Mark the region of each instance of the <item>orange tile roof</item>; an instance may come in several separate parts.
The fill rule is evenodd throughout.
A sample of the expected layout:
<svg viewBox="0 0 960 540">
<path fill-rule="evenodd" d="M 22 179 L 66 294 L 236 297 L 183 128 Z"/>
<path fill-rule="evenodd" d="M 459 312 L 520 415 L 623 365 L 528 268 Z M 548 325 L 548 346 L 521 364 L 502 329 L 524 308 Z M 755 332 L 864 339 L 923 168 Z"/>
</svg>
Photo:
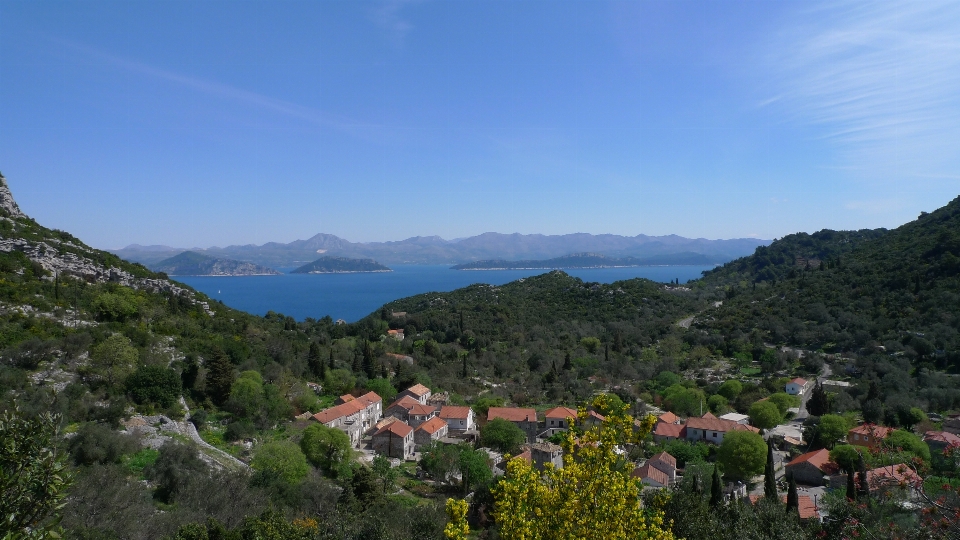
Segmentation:
<svg viewBox="0 0 960 540">
<path fill-rule="evenodd" d="M 885 439 L 891 432 L 896 430 L 893 428 L 866 423 L 851 429 L 849 433 L 864 435 L 869 435 L 881 439 Z"/>
<path fill-rule="evenodd" d="M 867 479 L 868 485 L 872 488 L 883 486 L 892 486 L 911 487 L 918 486 L 922 481 L 915 471 L 905 464 L 891 465 L 867 471 Z"/>
<path fill-rule="evenodd" d="M 665 463 L 675 468 L 676 468 L 677 464 L 676 458 L 670 454 L 666 452 L 661 452 L 651 457 L 648 461 L 660 461 Z"/>
<path fill-rule="evenodd" d="M 588 417 L 596 419 L 601 421 L 605 420 L 605 416 L 601 415 L 595 411 L 589 411 L 588 413 Z"/>
<path fill-rule="evenodd" d="M 792 380 L 789 382 L 794 383 L 803 386 L 807 384 L 806 380 L 802 378 L 796 378 Z"/>
<path fill-rule="evenodd" d="M 432 435 L 442 428 L 448 425 L 442 418 L 435 417 L 420 425 L 417 429 L 417 431 L 422 431 Z"/>
<path fill-rule="evenodd" d="M 399 437 L 405 437 L 414 431 L 413 429 L 405 423 L 401 421 L 395 421 L 383 427 L 376 432 L 374 436 L 378 436 L 390 432 Z"/>
<path fill-rule="evenodd" d="M 658 418 L 658 421 L 663 422 L 670 424 L 674 424 L 679 421 L 679 417 L 673 413 L 669 411 L 662 413 Z"/>
<path fill-rule="evenodd" d="M 566 407 L 559 406 L 554 408 L 550 409 L 545 412 L 545 418 L 549 418 L 560 419 L 564 420 L 568 418 L 577 418 L 577 410 Z"/>
<path fill-rule="evenodd" d="M 830 462 L 829 451 L 825 449 L 821 449 L 803 454 L 795 458 L 785 466 L 789 467 L 803 463 L 809 463 L 813 465 L 818 469 L 822 470 L 826 464 Z"/>
<path fill-rule="evenodd" d="M 927 431 L 924 437 L 924 441 L 929 442 L 936 442 L 949 445 L 952 444 L 960 444 L 960 437 L 950 432 L 938 431 Z"/>
<path fill-rule="evenodd" d="M 409 411 L 415 406 L 420 404 L 417 400 L 412 397 L 408 395 L 404 395 L 403 397 L 397 400 L 388 407 L 389 410 L 397 406 L 399 406 Z"/>
<path fill-rule="evenodd" d="M 343 403 L 349 402 L 354 400 L 356 399 L 353 395 L 349 394 L 344 394 L 346 395 L 339 396 L 339 400 Z"/>
<path fill-rule="evenodd" d="M 514 459 L 523 459 L 528 463 L 532 463 L 532 453 L 530 448 L 524 448 L 523 452 L 513 458 Z"/>
<path fill-rule="evenodd" d="M 411 415 L 420 416 L 430 415 L 436 411 L 436 407 L 428 405 L 424 405 L 417 403 L 407 412 Z"/>
<path fill-rule="evenodd" d="M 662 423 L 658 423 L 655 427 L 653 434 L 656 436 L 678 438 L 682 438 L 685 426 L 676 424 Z"/>
<path fill-rule="evenodd" d="M 420 383 L 410 387 L 406 391 L 418 396 L 423 396 L 432 392 L 429 388 Z"/>
<path fill-rule="evenodd" d="M 702 418 L 691 417 L 687 419 L 686 427 L 689 428 L 721 432 L 738 431 L 752 431 L 757 429 L 755 428 L 727 420 L 719 419 L 715 417 L 711 418 L 702 417 Z"/>
<path fill-rule="evenodd" d="M 465 419 L 469 418 L 471 410 L 469 406 L 445 406 L 447 405 L 441 407 L 439 414 L 439 418 L 450 419 Z"/>
<path fill-rule="evenodd" d="M 708 411 L 701 416 L 701 418 L 706 419 L 717 419 L 717 417 L 710 412 Z"/>
<path fill-rule="evenodd" d="M 370 391 L 356 399 L 368 406 L 375 403 L 382 402 L 382 399 L 379 395 L 372 391 Z"/>
<path fill-rule="evenodd" d="M 632 474 L 633 478 L 650 479 L 664 486 L 669 485 L 669 477 L 663 472 L 655 468 L 649 463 L 635 469 Z"/>
<path fill-rule="evenodd" d="M 382 401 L 378 394 L 374 392 L 368 392 L 367 394 L 319 412 L 313 416 L 314 419 L 325 424 L 335 420 L 339 418 L 353 415 L 363 410 L 372 404 Z"/>
<path fill-rule="evenodd" d="M 799 516 L 802 520 L 819 517 L 819 513 L 815 503 L 809 495 L 798 495 L 798 506 Z M 786 499 L 784 496 L 784 503 Z"/>
<path fill-rule="evenodd" d="M 531 408 L 494 407 L 489 407 L 487 421 L 500 418 L 513 422 L 520 422 L 524 421 L 531 422 L 537 422 L 537 414 L 535 410 Z"/>
</svg>

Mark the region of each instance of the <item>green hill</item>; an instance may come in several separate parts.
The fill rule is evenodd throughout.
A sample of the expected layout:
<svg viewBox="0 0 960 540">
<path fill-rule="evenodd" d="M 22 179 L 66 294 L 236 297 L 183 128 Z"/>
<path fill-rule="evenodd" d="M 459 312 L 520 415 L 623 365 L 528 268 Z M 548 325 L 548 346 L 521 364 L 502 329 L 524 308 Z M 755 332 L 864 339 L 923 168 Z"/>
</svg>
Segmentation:
<svg viewBox="0 0 960 540">
<path fill-rule="evenodd" d="M 450 268 L 456 270 L 493 270 L 518 269 L 605 268 L 668 265 L 707 265 L 712 261 L 704 254 L 688 252 L 647 258 L 627 257 L 617 258 L 594 253 L 578 253 L 556 258 L 543 260 L 520 260 L 516 261 L 498 260 L 484 260 L 456 265 Z"/>
<path fill-rule="evenodd" d="M 355 259 L 331 256 L 325 256 L 294 270 L 290 273 L 299 274 L 347 273 L 388 272 L 393 270 L 370 259 Z"/>
<path fill-rule="evenodd" d="M 186 251 L 152 265 L 153 270 L 175 276 L 241 276 L 264 275 L 281 275 L 281 273 L 273 269 L 247 262 L 216 258 L 190 251 Z"/>
</svg>

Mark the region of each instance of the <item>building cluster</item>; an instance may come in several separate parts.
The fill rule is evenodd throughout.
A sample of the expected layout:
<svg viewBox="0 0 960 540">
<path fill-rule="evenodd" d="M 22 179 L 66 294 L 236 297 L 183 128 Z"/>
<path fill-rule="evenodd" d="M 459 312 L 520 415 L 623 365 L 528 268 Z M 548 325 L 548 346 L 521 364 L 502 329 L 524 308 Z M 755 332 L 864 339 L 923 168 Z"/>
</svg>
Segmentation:
<svg viewBox="0 0 960 540">
<path fill-rule="evenodd" d="M 685 440 L 693 443 L 701 441 L 718 445 L 722 443 L 725 434 L 734 431 L 750 431 L 758 433 L 759 429 L 748 424 L 749 416 L 731 413 L 718 417 L 708 412 L 699 417 L 692 417 L 682 420 L 671 412 L 668 411 L 659 416 L 653 431 L 654 441 L 661 444 L 672 440 Z"/>
</svg>

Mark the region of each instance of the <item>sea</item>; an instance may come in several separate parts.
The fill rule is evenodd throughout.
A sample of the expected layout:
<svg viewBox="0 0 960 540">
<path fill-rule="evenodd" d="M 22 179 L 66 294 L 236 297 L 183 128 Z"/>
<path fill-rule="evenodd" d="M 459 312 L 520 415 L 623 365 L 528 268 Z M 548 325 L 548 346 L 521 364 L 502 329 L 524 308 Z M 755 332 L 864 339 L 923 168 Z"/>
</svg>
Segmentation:
<svg viewBox="0 0 960 540">
<path fill-rule="evenodd" d="M 271 311 L 293 317 L 301 321 L 309 317 L 317 319 L 327 315 L 350 322 L 359 320 L 393 300 L 428 292 L 447 292 L 476 283 L 499 285 L 548 272 L 544 269 L 463 271 L 450 269 L 449 265 L 395 265 L 392 272 L 339 274 L 289 274 L 292 268 L 278 269 L 285 274 L 277 276 L 250 276 L 222 277 L 178 276 L 174 278 L 234 308 L 262 316 Z M 702 272 L 714 266 L 647 266 L 637 267 L 585 269 L 563 269 L 567 273 L 588 282 L 610 283 L 633 278 L 645 278 L 665 283 L 677 280 L 682 283 L 701 277 Z"/>
</svg>

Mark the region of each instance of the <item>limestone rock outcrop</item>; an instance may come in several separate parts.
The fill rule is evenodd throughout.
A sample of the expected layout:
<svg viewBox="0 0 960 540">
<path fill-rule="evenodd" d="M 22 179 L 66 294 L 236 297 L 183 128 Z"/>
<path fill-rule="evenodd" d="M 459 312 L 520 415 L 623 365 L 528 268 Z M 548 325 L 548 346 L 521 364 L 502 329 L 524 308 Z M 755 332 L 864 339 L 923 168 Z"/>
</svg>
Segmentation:
<svg viewBox="0 0 960 540">
<path fill-rule="evenodd" d="M 10 217 L 24 217 L 24 215 L 15 201 L 4 177 L 0 173 L 0 211 L 5 213 Z"/>
</svg>

